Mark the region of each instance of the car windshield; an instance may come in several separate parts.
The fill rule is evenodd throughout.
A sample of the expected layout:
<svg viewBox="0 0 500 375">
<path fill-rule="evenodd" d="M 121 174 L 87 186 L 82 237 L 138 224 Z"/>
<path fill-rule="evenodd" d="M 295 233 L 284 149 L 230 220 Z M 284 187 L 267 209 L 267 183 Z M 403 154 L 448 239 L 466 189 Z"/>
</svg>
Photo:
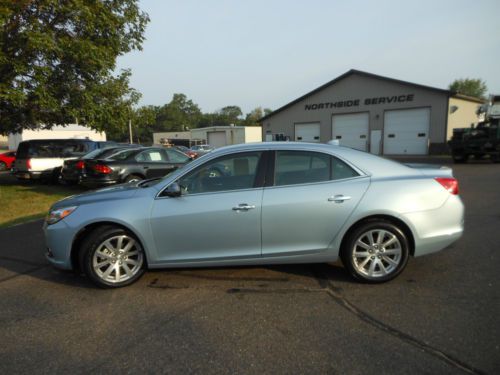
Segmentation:
<svg viewBox="0 0 500 375">
<path fill-rule="evenodd" d="M 93 159 L 105 153 L 110 151 L 110 149 L 96 149 L 84 155 L 82 158 L 87 160 L 89 159 Z"/>
</svg>

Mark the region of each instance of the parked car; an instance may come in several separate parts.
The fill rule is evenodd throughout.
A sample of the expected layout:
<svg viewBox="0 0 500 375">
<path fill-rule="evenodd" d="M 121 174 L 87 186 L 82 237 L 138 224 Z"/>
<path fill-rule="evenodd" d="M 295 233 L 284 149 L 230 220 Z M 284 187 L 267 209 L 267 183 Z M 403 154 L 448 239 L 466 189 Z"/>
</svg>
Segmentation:
<svg viewBox="0 0 500 375">
<path fill-rule="evenodd" d="M 376 283 L 391 280 L 403 271 L 410 255 L 419 256 L 439 251 L 459 239 L 464 229 L 464 208 L 458 193 L 458 181 L 453 178 L 451 169 L 431 167 L 423 165 L 411 167 L 350 148 L 321 144 L 269 142 L 259 144 L 244 144 L 221 148 L 186 165 L 164 178 L 128 184 L 68 198 L 53 204 L 44 224 L 48 260 L 58 268 L 83 270 L 92 281 L 103 287 L 119 287 L 134 283 L 147 268 L 182 267 L 198 267 L 333 262 L 340 258 L 349 272 L 359 281 Z"/>
<path fill-rule="evenodd" d="M 187 147 L 185 146 L 179 145 L 177 145 L 172 147 L 182 152 L 188 156 L 192 159 L 194 159 L 199 156 L 198 155 L 198 154 Z"/>
<path fill-rule="evenodd" d="M 16 156 L 16 152 L 11 151 L 0 154 L 0 171 L 10 170 L 14 161 Z"/>
<path fill-rule="evenodd" d="M 191 151 L 196 153 L 197 156 L 196 157 L 202 156 L 214 150 L 214 149 L 212 146 L 208 145 L 195 145 L 190 148 Z"/>
<path fill-rule="evenodd" d="M 188 156 L 174 149 L 170 149 L 158 147 L 127 148 L 102 157 L 98 156 L 84 161 L 84 171 L 81 176 L 80 183 L 85 186 L 92 187 L 143 180 L 155 177 L 162 177 L 168 174 L 192 160 Z"/>
<path fill-rule="evenodd" d="M 21 142 L 18 147 L 16 155 L 16 159 L 13 166 L 13 173 L 18 179 L 26 180 L 46 178 L 57 182 L 64 160 L 77 158 L 84 155 L 90 151 L 116 144 L 113 142 L 98 142 L 86 139 L 56 139 L 52 140 L 30 140 Z"/>
<path fill-rule="evenodd" d="M 99 149 L 94 150 L 77 159 L 69 159 L 64 161 L 59 178 L 60 182 L 64 184 L 75 184 L 79 183 L 86 172 L 85 165 L 85 161 L 95 159 L 105 159 L 113 154 L 132 147 L 137 148 L 137 145 L 122 145 L 117 147 L 116 146 Z"/>
</svg>

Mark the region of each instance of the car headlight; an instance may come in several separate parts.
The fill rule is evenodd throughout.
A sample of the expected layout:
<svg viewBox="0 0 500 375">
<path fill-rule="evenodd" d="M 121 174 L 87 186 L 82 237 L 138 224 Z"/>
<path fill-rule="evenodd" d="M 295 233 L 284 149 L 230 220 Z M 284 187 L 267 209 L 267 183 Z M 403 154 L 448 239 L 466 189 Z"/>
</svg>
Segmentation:
<svg viewBox="0 0 500 375">
<path fill-rule="evenodd" d="M 77 206 L 73 206 L 69 207 L 65 207 L 57 209 L 51 209 L 46 217 L 45 222 L 49 225 L 54 224 L 58 222 L 69 215 L 76 210 Z"/>
</svg>

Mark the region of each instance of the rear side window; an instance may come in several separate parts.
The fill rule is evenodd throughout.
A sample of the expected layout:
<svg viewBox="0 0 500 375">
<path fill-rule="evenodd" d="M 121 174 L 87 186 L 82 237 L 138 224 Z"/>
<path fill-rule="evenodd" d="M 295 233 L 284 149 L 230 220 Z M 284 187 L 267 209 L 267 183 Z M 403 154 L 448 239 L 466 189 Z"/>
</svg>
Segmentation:
<svg viewBox="0 0 500 375">
<path fill-rule="evenodd" d="M 63 141 L 56 140 L 54 141 L 35 141 L 21 142 L 18 147 L 18 158 L 57 158 L 61 157 L 84 156 L 90 149 L 93 142 Z"/>
<path fill-rule="evenodd" d="M 107 157 L 107 159 L 116 160 L 124 160 L 126 159 L 133 154 L 137 152 L 138 151 L 133 149 L 131 150 L 123 150 L 113 154 Z"/>
<path fill-rule="evenodd" d="M 164 149 L 163 152 L 165 152 L 167 157 L 168 161 L 172 163 L 186 163 L 191 159 L 181 152 L 174 149 Z"/>
<path fill-rule="evenodd" d="M 275 170 L 275 186 L 280 186 L 311 183 L 342 179 L 354 177 L 359 174 L 342 161 L 330 155 L 316 152 L 300 151 L 278 151 L 276 155 Z"/>
</svg>

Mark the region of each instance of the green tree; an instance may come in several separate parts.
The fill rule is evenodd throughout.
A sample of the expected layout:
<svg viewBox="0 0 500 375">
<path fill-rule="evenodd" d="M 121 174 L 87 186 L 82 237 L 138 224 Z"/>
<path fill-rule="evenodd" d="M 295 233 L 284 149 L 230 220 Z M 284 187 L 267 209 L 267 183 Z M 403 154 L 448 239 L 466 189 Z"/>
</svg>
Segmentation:
<svg viewBox="0 0 500 375">
<path fill-rule="evenodd" d="M 244 125 L 247 126 L 260 126 L 259 120 L 266 115 L 272 112 L 273 111 L 268 108 L 262 109 L 262 107 L 257 107 L 245 116 Z"/>
<path fill-rule="evenodd" d="M 158 130 L 157 119 L 160 112 L 160 107 L 156 106 L 143 106 L 138 108 L 133 112 L 132 119 L 132 124 L 134 141 L 140 144 L 148 144 L 153 142 L 153 133 Z"/>
<path fill-rule="evenodd" d="M 481 98 L 484 98 L 487 92 L 487 85 L 483 80 L 479 79 L 474 79 L 466 78 L 464 79 L 458 79 L 452 82 L 449 86 L 450 90 L 464 95 Z"/>
<path fill-rule="evenodd" d="M 164 131 L 181 131 L 197 127 L 198 124 L 202 115 L 201 111 L 198 106 L 192 100 L 188 99 L 185 94 L 177 93 L 173 95 L 171 102 L 160 108 L 157 120 L 159 130 Z"/>
<path fill-rule="evenodd" d="M 140 95 L 129 86 L 129 70 L 114 74 L 117 57 L 135 49 L 141 49 L 146 25 L 149 20 L 148 15 L 141 11 L 136 0 L 85 0 L 71 1 L 49 0 L 2 1 L 0 8 L 0 133 L 15 132 L 42 125 L 46 128 L 78 121 L 99 130 L 121 129 L 126 125 L 133 103 L 137 102 Z"/>
</svg>

